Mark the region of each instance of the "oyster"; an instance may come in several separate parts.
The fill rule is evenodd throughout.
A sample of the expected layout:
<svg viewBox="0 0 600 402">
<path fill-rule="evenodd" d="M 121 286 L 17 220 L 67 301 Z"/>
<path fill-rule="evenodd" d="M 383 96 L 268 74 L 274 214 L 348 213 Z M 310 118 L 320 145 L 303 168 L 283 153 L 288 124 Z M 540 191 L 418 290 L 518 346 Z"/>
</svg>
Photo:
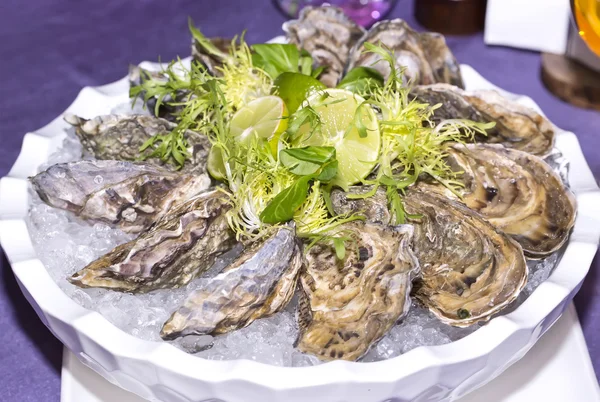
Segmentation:
<svg viewBox="0 0 600 402">
<path fill-rule="evenodd" d="M 75 131 L 85 149 L 98 159 L 135 161 L 140 157 L 140 148 L 151 136 L 168 134 L 176 125 L 163 119 L 150 116 L 140 115 L 127 116 L 123 115 L 111 115 L 99 116 L 93 119 L 89 120 L 70 114 L 65 114 L 64 120 L 75 127 Z M 206 163 L 211 145 L 206 135 L 187 130 L 185 135 L 190 147 L 191 160 L 187 161 L 181 170 L 185 172 L 202 173 L 206 171 Z M 150 158 L 146 161 L 160 165 L 164 163 L 158 158 Z M 169 163 L 164 165 L 172 170 L 177 168 Z"/>
<path fill-rule="evenodd" d="M 206 67 L 209 73 L 215 76 L 220 76 L 222 75 L 218 68 L 218 67 L 222 66 L 226 59 L 230 57 L 229 52 L 231 48 L 232 40 L 223 38 L 209 38 L 210 43 L 214 48 L 208 51 L 203 47 L 194 39 L 192 39 L 192 58 Z"/>
<path fill-rule="evenodd" d="M 142 233 L 137 239 L 118 246 L 110 252 L 96 260 L 69 278 L 70 282 L 81 287 L 98 287 L 134 293 L 142 293 L 161 288 L 173 288 L 183 286 L 209 268 L 214 262 L 217 256 L 230 249 L 235 244 L 234 233 L 230 230 L 224 214 L 229 207 L 228 200 L 220 190 L 213 190 L 201 194 L 174 208 L 146 232 Z"/>
<path fill-rule="evenodd" d="M 458 177 L 465 184 L 461 202 L 481 214 L 491 223 L 499 229 L 513 237 L 522 247 L 526 255 L 533 258 L 543 258 L 559 249 L 566 240 L 575 220 L 576 202 L 574 196 L 563 184 L 560 177 L 541 159 L 525 152 L 506 148 L 500 145 L 480 144 L 455 144 L 448 147 L 448 162 L 454 169 L 465 173 Z M 420 184 L 420 187 L 443 194 L 451 198 L 458 198 L 441 185 Z"/>
<path fill-rule="evenodd" d="M 441 103 L 440 107 L 435 110 L 433 119 L 436 123 L 448 119 L 467 119 L 479 122 L 495 122 L 496 126 L 488 131 L 488 136 L 477 136 L 477 142 L 500 143 L 507 147 L 516 149 L 541 156 L 547 155 L 553 147 L 555 134 L 554 130 L 550 122 L 534 110 L 507 99 L 495 91 L 491 90 L 483 90 L 468 92 L 454 86 L 443 84 L 436 84 L 427 86 L 417 86 L 411 90 L 411 94 L 421 101 L 426 102 L 432 105 Z"/>
<path fill-rule="evenodd" d="M 406 211 L 410 214 L 420 214 L 422 218 L 410 221 L 415 225 L 413 248 L 422 268 L 422 276 L 415 286 L 415 296 L 441 320 L 451 325 L 461 327 L 468 326 L 481 321 L 486 321 L 517 298 L 527 281 L 528 269 L 521 247 L 512 239 L 495 228 L 476 213 L 461 204 L 437 195 L 416 191 L 409 191 L 404 198 Z"/>
<path fill-rule="evenodd" d="M 209 187 L 211 183 L 210 179 L 206 174 L 196 175 L 186 175 L 176 174 L 158 166 L 144 163 L 104 160 L 84 160 L 54 165 L 30 179 L 33 187 L 42 200 L 51 206 L 73 212 L 84 220 L 101 221 L 129 232 L 138 232 L 148 228 L 174 205 L 186 201 Z"/>
<path fill-rule="evenodd" d="M 484 220 L 480 215 L 461 204 L 437 194 L 411 190 L 404 196 L 404 203 L 407 213 L 423 217 L 409 221 L 415 229 L 412 247 L 421 267 L 422 277 L 416 284 L 416 297 L 444 322 L 456 326 L 468 326 L 479 321 L 487 321 L 490 317 L 515 300 L 527 281 L 528 270 L 522 250 L 519 244 Z M 332 191 L 332 203 L 336 213 L 361 212 L 369 222 L 373 220 L 389 223 L 391 216 L 385 209 L 387 201 L 385 191 L 380 188 L 367 203 L 360 199 L 352 200 L 339 190 Z M 364 188 L 350 187 L 350 193 L 369 191 Z"/>
<path fill-rule="evenodd" d="M 416 33 L 404 20 L 397 19 L 378 22 L 365 34 L 351 50 L 347 70 L 360 66 L 374 67 L 387 79 L 390 74 L 390 66 L 376 53 L 368 52 L 364 44 L 370 43 L 382 46 L 392 51 L 396 59 L 397 66 L 405 67 L 404 73 L 406 78 L 416 84 L 426 85 L 441 82 L 464 87 L 459 65 L 447 46 L 443 36 L 435 33 Z"/>
<path fill-rule="evenodd" d="M 146 107 L 151 114 L 157 117 L 163 118 L 171 122 L 175 122 L 177 115 L 183 108 L 181 105 L 177 106 L 170 105 L 170 103 L 183 102 L 189 94 L 189 91 L 180 90 L 174 100 L 169 94 L 163 98 L 158 110 L 158 114 L 156 114 L 156 109 L 157 97 L 151 97 L 146 103 Z M 167 77 L 160 72 L 146 70 L 134 65 L 130 65 L 128 77 L 130 86 L 130 88 L 141 85 L 143 76 L 144 80 L 149 79 L 153 81 L 163 83 L 168 81 Z M 141 92 L 136 96 L 142 100 L 144 100 L 145 92 Z"/>
<path fill-rule="evenodd" d="M 350 234 L 357 240 L 357 247 L 348 250 L 343 260 L 337 259 L 334 246 L 322 241 L 308 250 L 306 270 L 300 275 L 303 292 L 299 301 L 298 319 L 300 332 L 296 345 L 302 352 L 313 354 L 323 360 L 343 359 L 352 361 L 358 359 L 394 325 L 405 316 L 410 306 L 410 293 L 413 276 L 418 272 L 418 263 L 410 248 L 413 230 L 409 225 L 394 227 L 360 223 L 349 223 L 338 228 Z"/>
<path fill-rule="evenodd" d="M 297 280 L 297 275 L 302 264 L 302 255 L 292 229 L 284 226 L 270 237 L 254 244 L 233 263 L 201 289 L 191 294 L 180 308 L 172 314 L 161 330 L 161 337 L 166 340 L 193 334 L 198 335 L 208 334 L 213 335 L 221 334 L 245 327 L 257 319 L 267 317 L 281 310 L 290 300 L 294 292 Z"/>
<path fill-rule="evenodd" d="M 364 33 L 364 29 L 348 18 L 340 8 L 328 6 L 315 8 L 309 6 L 303 8 L 298 19 L 284 23 L 283 28 L 287 35 L 289 43 L 295 44 L 299 49 L 304 49 L 310 53 L 316 65 L 326 67 L 325 71 L 318 78 L 328 87 L 335 87 L 342 75 L 348 60 L 348 55 L 351 48 Z"/>
</svg>

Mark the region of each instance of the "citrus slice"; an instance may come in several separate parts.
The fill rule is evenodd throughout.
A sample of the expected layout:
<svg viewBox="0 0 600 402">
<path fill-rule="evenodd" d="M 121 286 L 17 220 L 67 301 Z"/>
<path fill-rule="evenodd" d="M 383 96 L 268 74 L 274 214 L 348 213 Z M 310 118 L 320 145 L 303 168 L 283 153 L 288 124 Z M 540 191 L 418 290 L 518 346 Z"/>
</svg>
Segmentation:
<svg viewBox="0 0 600 402">
<path fill-rule="evenodd" d="M 313 77 L 299 73 L 289 72 L 284 72 L 275 79 L 273 89 L 285 102 L 290 113 L 294 113 L 313 92 L 326 88 L 325 85 Z"/>
<path fill-rule="evenodd" d="M 214 146 L 210 150 L 208 155 L 207 164 L 207 171 L 214 179 L 223 181 L 226 177 L 226 171 L 223 158 L 222 152 L 220 147 Z"/>
<path fill-rule="evenodd" d="M 238 142 L 247 144 L 254 138 L 260 138 L 277 143 L 279 137 L 287 128 L 288 123 L 286 106 L 283 100 L 277 96 L 264 96 L 256 99 L 250 102 L 235 113 L 232 118 L 230 124 L 230 133 Z"/>
<path fill-rule="evenodd" d="M 377 163 L 381 146 L 380 132 L 376 115 L 372 108 L 365 104 L 361 106 L 363 98 L 349 91 L 341 89 L 327 89 L 310 96 L 307 102 L 320 117 L 321 125 L 320 130 L 314 130 L 308 123 L 302 126 L 292 145 L 296 147 L 309 146 L 332 146 L 336 148 L 336 156 L 338 163 L 338 171 L 332 183 L 344 188 L 361 181 L 371 172 Z M 366 136 L 361 138 L 356 122 L 357 113 L 361 123 L 366 129 Z"/>
</svg>

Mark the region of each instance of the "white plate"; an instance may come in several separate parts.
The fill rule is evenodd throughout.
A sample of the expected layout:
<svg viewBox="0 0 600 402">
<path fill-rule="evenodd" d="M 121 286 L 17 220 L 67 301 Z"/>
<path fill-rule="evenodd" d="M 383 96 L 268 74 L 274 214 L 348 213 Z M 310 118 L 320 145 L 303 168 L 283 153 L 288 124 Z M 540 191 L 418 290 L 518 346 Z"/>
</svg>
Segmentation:
<svg viewBox="0 0 600 402">
<path fill-rule="evenodd" d="M 336 361 L 314 367 L 294 368 L 275 367 L 246 360 L 224 361 L 209 361 L 189 355 L 167 343 L 142 341 L 119 330 L 98 313 L 84 309 L 64 294 L 52 280 L 35 254 L 24 219 L 28 210 L 27 178 L 61 144 L 66 123 L 59 117 L 47 126 L 25 136 L 22 151 L 8 176 L 0 180 L 0 240 L 23 292 L 45 324 L 85 364 L 113 383 L 146 398 L 167 401 L 195 401 L 216 398 L 230 402 L 245 401 L 252 399 L 263 401 L 287 401 L 323 400 L 357 402 L 393 400 L 404 401 L 454 400 L 487 383 L 520 359 L 561 315 L 581 285 L 596 252 L 600 233 L 600 193 L 574 134 L 558 129 L 556 145 L 570 162 L 569 180 L 578 202 L 577 220 L 563 258 L 548 280 L 541 284 L 521 306 L 509 314 L 495 318 L 473 334 L 447 345 L 417 348 L 399 357 L 375 363 L 360 363 Z M 128 86 L 126 78 L 106 86 L 83 89 L 67 111 L 88 118 L 108 113 L 111 109 L 127 100 Z M 462 65 L 462 73 L 468 89 L 495 88 L 469 66 Z M 521 103 L 539 109 L 530 98 L 507 94 Z"/>
</svg>

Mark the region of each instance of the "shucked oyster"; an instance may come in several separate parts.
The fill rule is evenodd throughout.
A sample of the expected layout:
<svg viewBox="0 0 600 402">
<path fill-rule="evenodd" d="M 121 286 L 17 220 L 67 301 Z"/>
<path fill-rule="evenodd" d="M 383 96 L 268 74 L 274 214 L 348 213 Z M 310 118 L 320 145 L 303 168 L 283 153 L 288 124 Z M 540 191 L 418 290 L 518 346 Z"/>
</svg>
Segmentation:
<svg viewBox="0 0 600 402">
<path fill-rule="evenodd" d="M 325 7 L 306 7 L 302 9 L 299 19 L 284 23 L 283 28 L 286 32 L 289 42 L 310 53 L 316 65 L 325 66 L 326 69 L 319 78 L 328 87 L 335 87 L 342 75 L 348 60 L 348 55 L 351 48 L 364 33 L 364 29 L 348 18 L 340 8 L 327 6 Z"/>
<path fill-rule="evenodd" d="M 315 244 L 308 252 L 306 269 L 301 275 L 302 293 L 299 304 L 298 316 L 300 335 L 297 344 L 299 350 L 316 356 L 323 360 L 343 359 L 348 360 L 357 360 L 395 324 L 407 313 L 410 306 L 411 281 L 418 270 L 418 263 L 410 248 L 413 231 L 409 225 L 394 227 L 349 222 L 338 229 L 351 234 L 357 241 L 356 247 L 350 248 L 342 261 L 337 258 L 333 245 L 324 242 Z"/>
<path fill-rule="evenodd" d="M 245 327 L 257 319 L 269 316 L 281 310 L 290 300 L 294 292 L 298 273 L 302 263 L 302 254 L 299 249 L 294 232 L 291 228 L 283 227 L 266 240 L 254 244 L 233 263 L 201 289 L 191 294 L 181 307 L 167 320 L 161 331 L 161 338 L 170 339 L 193 334 L 199 335 L 206 334 L 214 335 L 221 334 Z"/>
<path fill-rule="evenodd" d="M 563 184 L 560 178 L 542 159 L 522 151 L 508 149 L 500 145 L 478 144 L 456 144 L 448 147 L 448 163 L 458 171 L 464 172 L 459 178 L 465 185 L 461 201 L 470 208 L 480 213 L 492 224 L 518 241 L 527 255 L 534 258 L 544 257 L 556 251 L 566 240 L 575 220 L 576 201 L 571 193 Z M 422 188 L 440 193 L 452 198 L 458 198 L 443 186 L 420 184 Z"/>
<path fill-rule="evenodd" d="M 495 228 L 476 213 L 459 203 L 435 194 L 412 190 L 403 197 L 407 213 L 423 217 L 409 221 L 415 228 L 412 246 L 421 267 L 422 278 L 416 287 L 416 297 L 444 322 L 456 326 L 467 326 L 479 321 L 485 321 L 516 299 L 526 282 L 528 273 L 527 267 L 521 247 L 512 239 Z M 332 192 L 332 202 L 336 213 L 361 211 L 369 221 L 389 222 L 391 216 L 385 207 L 387 201 L 384 190 L 378 190 L 368 203 L 360 199 L 350 201 L 341 190 Z M 355 193 L 357 189 L 351 187 L 350 192 Z M 358 188 L 360 193 L 366 189 Z"/>
<path fill-rule="evenodd" d="M 434 111 L 433 121 L 437 123 L 447 119 L 467 119 L 479 122 L 496 122 L 495 128 L 488 130 L 488 136 L 477 136 L 477 142 L 501 143 L 507 147 L 516 149 L 541 156 L 548 154 L 553 147 L 555 134 L 550 122 L 534 110 L 509 100 L 492 90 L 483 90 L 468 92 L 454 86 L 443 84 L 436 84 L 427 86 L 417 86 L 411 90 L 411 94 L 421 101 L 434 105 L 438 103 L 442 105 Z"/>
<path fill-rule="evenodd" d="M 81 287 L 99 287 L 135 293 L 142 293 L 161 288 L 171 288 L 183 286 L 209 268 L 214 262 L 217 256 L 230 249 L 235 242 L 233 233 L 229 228 L 224 213 L 229 207 L 227 199 L 221 191 L 215 190 L 201 194 L 174 208 L 148 231 L 141 234 L 137 239 L 118 246 L 110 252 L 96 260 L 69 278 L 70 282 Z"/>
<path fill-rule="evenodd" d="M 75 127 L 75 131 L 85 149 L 98 159 L 135 161 L 140 158 L 140 147 L 151 137 L 157 135 L 163 135 L 171 132 L 175 125 L 169 121 L 151 116 L 139 115 L 126 116 L 122 115 L 111 115 L 99 116 L 90 120 L 84 119 L 71 114 L 65 114 L 64 120 Z M 185 172 L 203 173 L 206 169 L 206 163 L 211 145 L 207 136 L 188 130 L 185 134 L 187 140 L 190 145 L 191 160 L 187 161 L 181 170 Z M 164 163 L 158 158 L 150 158 L 146 161 L 160 165 Z M 164 165 L 172 170 L 176 168 L 168 163 Z"/>
<path fill-rule="evenodd" d="M 351 51 L 347 70 L 360 66 L 374 67 L 386 78 L 390 76 L 390 66 L 379 55 L 366 51 L 365 42 L 377 45 L 382 45 L 393 52 L 398 67 L 405 67 L 404 73 L 407 79 L 412 81 L 416 85 L 420 84 L 425 85 L 441 82 L 464 87 L 459 65 L 455 58 L 447 46 L 443 36 L 436 33 L 417 33 L 404 21 L 400 19 L 377 22 L 358 42 Z"/>
<path fill-rule="evenodd" d="M 43 201 L 54 207 L 69 210 L 84 220 L 101 221 L 133 233 L 145 230 L 165 214 L 173 205 L 186 201 L 209 187 L 211 182 L 207 174 L 195 175 L 176 174 L 153 164 L 106 160 L 84 160 L 79 161 L 54 165 L 30 179 L 33 187 Z"/>
</svg>

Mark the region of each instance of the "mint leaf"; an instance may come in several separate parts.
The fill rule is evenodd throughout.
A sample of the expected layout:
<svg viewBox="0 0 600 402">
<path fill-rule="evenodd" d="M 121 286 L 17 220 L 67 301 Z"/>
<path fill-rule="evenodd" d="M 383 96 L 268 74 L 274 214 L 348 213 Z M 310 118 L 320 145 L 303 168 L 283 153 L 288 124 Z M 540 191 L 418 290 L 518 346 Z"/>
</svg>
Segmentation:
<svg viewBox="0 0 600 402">
<path fill-rule="evenodd" d="M 309 183 L 313 176 L 302 176 L 289 187 L 282 191 L 270 201 L 260 215 L 260 218 L 263 223 L 274 224 L 282 222 L 286 222 L 292 219 L 295 212 L 304 202 L 308 195 Z"/>
</svg>

